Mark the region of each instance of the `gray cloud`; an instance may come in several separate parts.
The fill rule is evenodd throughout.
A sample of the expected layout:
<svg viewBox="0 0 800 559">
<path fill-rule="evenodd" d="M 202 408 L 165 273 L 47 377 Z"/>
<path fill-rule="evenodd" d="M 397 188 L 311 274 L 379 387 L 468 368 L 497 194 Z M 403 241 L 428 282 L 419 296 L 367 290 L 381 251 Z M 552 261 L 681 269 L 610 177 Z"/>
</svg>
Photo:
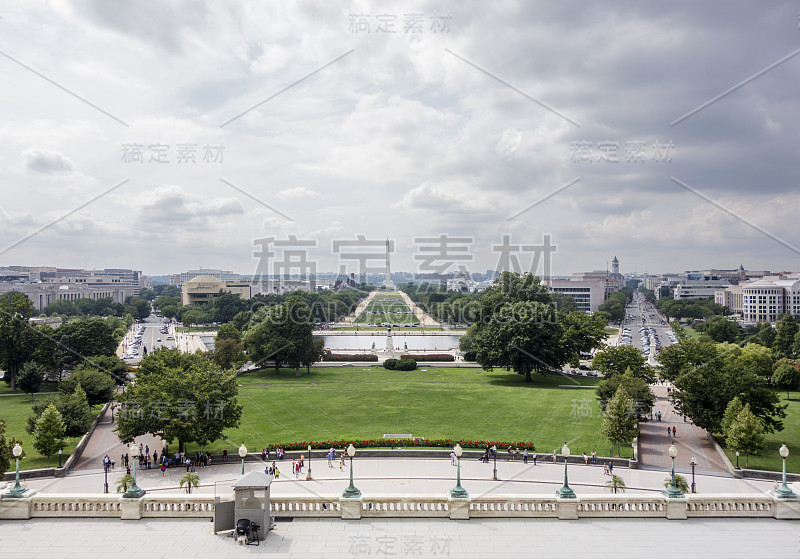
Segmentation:
<svg viewBox="0 0 800 559">
<path fill-rule="evenodd" d="M 23 152 L 23 159 L 28 170 L 39 173 L 50 174 L 56 174 L 71 173 L 73 169 L 73 162 L 63 154 L 61 152 L 31 148 Z"/>
</svg>

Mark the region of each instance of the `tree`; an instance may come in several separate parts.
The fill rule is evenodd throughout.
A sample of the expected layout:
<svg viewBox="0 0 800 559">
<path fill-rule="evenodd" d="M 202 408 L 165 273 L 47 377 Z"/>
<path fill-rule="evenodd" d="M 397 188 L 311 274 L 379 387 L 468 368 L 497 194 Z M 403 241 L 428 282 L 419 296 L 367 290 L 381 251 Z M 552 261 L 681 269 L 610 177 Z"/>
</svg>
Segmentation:
<svg viewBox="0 0 800 559">
<path fill-rule="evenodd" d="M 626 491 L 627 487 L 623 479 L 619 476 L 613 473 L 611 479 L 605 483 L 606 488 L 607 488 L 615 494 L 618 492 L 624 493 Z"/>
<path fill-rule="evenodd" d="M 709 322 L 704 331 L 711 339 L 717 342 L 736 342 L 740 339 L 742 332 L 742 328 L 735 322 L 721 316 L 716 316 Z"/>
<path fill-rule="evenodd" d="M 800 327 L 791 314 L 783 314 L 778 322 L 775 336 L 772 347 L 778 356 L 783 357 L 791 357 L 793 354 L 793 346 L 795 337 L 800 329 Z"/>
<path fill-rule="evenodd" d="M 125 474 L 118 479 L 116 483 L 116 490 L 118 493 L 122 492 L 126 492 L 133 484 L 133 478 L 131 474 Z"/>
<path fill-rule="evenodd" d="M 82 389 L 81 385 L 77 385 L 72 393 L 68 394 L 64 394 L 59 397 L 59 401 L 56 407 L 61 415 L 65 428 L 65 436 L 72 438 L 78 438 L 84 435 L 91 427 L 93 418 L 86 394 Z"/>
<path fill-rule="evenodd" d="M 558 320 L 562 329 L 561 345 L 572 360 L 578 361 L 580 353 L 588 353 L 593 349 L 602 347 L 605 334 L 606 321 L 596 314 L 591 316 L 581 312 L 571 312 L 567 314 L 559 314 Z"/>
<path fill-rule="evenodd" d="M 199 487 L 200 479 L 198 474 L 194 472 L 186 472 L 182 477 L 179 482 L 179 487 L 187 486 L 187 493 L 191 494 L 192 487 L 196 488 Z"/>
<path fill-rule="evenodd" d="M 7 439 L 5 435 L 7 426 L 5 419 L 0 418 L 0 479 L 2 479 L 3 474 L 10 470 L 13 457 L 12 449 L 13 447 Z"/>
<path fill-rule="evenodd" d="M 675 484 L 678 489 L 683 493 L 690 493 L 690 488 L 689 484 L 687 480 L 683 475 L 675 474 Z M 664 480 L 664 487 L 667 488 L 672 485 L 672 479 L 673 478 L 669 477 Z"/>
<path fill-rule="evenodd" d="M 213 361 L 219 365 L 223 369 L 230 369 L 236 363 L 242 360 L 244 355 L 242 344 L 234 339 L 229 338 L 215 340 L 215 348 L 213 352 Z"/>
<path fill-rule="evenodd" d="M 32 361 L 24 363 L 19 374 L 18 383 L 19 389 L 23 392 L 31 395 L 31 401 L 33 401 L 33 395 L 39 392 L 43 381 L 45 372 L 43 367 L 37 363 Z"/>
<path fill-rule="evenodd" d="M 754 340 L 753 341 L 762 345 L 769 348 L 773 347 L 776 337 L 776 331 L 770 323 L 761 323 L 760 328 Z"/>
<path fill-rule="evenodd" d="M 217 332 L 216 339 L 218 341 L 220 340 L 231 339 L 237 342 L 241 342 L 241 333 L 239 329 L 233 324 L 229 322 L 220 326 Z"/>
<path fill-rule="evenodd" d="M 609 378 L 615 375 L 622 374 L 629 370 L 634 377 L 644 379 L 647 383 L 651 383 L 655 381 L 655 375 L 653 369 L 649 366 L 639 350 L 631 346 L 617 346 L 615 347 L 607 347 L 596 354 L 592 362 L 592 366 L 603 373 L 604 377 Z"/>
<path fill-rule="evenodd" d="M 643 379 L 634 377 L 631 371 L 627 370 L 623 375 L 614 375 L 601 381 L 595 389 L 603 410 L 616 393 L 619 387 L 623 387 L 628 395 L 632 400 L 634 412 L 639 420 L 643 419 L 652 409 L 655 404 L 656 399 L 648 383 Z"/>
<path fill-rule="evenodd" d="M 151 303 L 147 300 L 136 297 L 129 297 L 126 301 L 125 312 L 131 314 L 139 320 L 143 320 L 149 317 L 151 313 Z"/>
<path fill-rule="evenodd" d="M 310 374 L 310 367 L 314 364 L 322 360 L 325 355 L 324 339 L 320 338 L 314 338 L 311 345 L 307 349 L 307 353 L 302 363 L 307 367 L 307 373 Z"/>
<path fill-rule="evenodd" d="M 115 430 L 122 441 L 127 442 L 139 436 L 150 433 L 161 437 L 170 442 L 178 439 L 179 451 L 184 451 L 186 442 L 194 442 L 202 446 L 221 438 L 224 429 L 238 427 L 242 408 L 237 401 L 238 391 L 235 374 L 231 371 L 226 371 L 199 354 L 185 354 L 177 350 L 157 350 L 143 359 L 137 372 L 136 382 L 128 385 L 123 395 L 119 398 L 121 409 L 117 415 L 117 426 Z"/>
<path fill-rule="evenodd" d="M 224 323 L 231 321 L 236 314 L 249 308 L 249 302 L 243 299 L 238 295 L 231 293 L 221 293 L 213 299 L 212 321 Z"/>
<path fill-rule="evenodd" d="M 70 371 L 76 367 L 89 356 L 114 356 L 118 342 L 114 339 L 114 329 L 106 320 L 96 317 L 89 318 L 73 319 L 59 327 L 56 332 L 58 337 L 57 360 L 60 371 Z"/>
<path fill-rule="evenodd" d="M 19 370 L 23 363 L 29 360 L 36 350 L 36 342 L 35 329 L 29 324 L 29 320 L 33 313 L 33 302 L 21 293 L 16 291 L 11 291 L 0 296 L 0 366 L 5 372 L 4 378 L 12 390 L 16 390 L 16 381 Z"/>
<path fill-rule="evenodd" d="M 721 423 L 721 431 L 724 437 L 728 436 L 731 427 L 736 421 L 740 412 L 742 411 L 743 405 L 738 396 L 732 399 L 728 404 L 725 410 Z"/>
<path fill-rule="evenodd" d="M 741 410 L 736 419 L 730 426 L 728 434 L 726 438 L 726 445 L 735 450 L 746 453 L 746 467 L 749 467 L 749 454 L 757 455 L 764 445 L 764 429 L 760 421 L 750 410 L 749 404 L 745 404 L 744 408 Z"/>
<path fill-rule="evenodd" d="M 72 394 L 78 386 L 85 394 L 89 406 L 93 406 L 99 404 L 103 404 L 110 401 L 114 398 L 114 394 L 117 384 L 111 376 L 103 372 L 96 369 L 86 368 L 78 368 L 68 378 L 59 383 L 59 391 L 63 394 Z"/>
<path fill-rule="evenodd" d="M 776 388 L 787 391 L 787 401 L 789 398 L 789 390 L 795 391 L 800 390 L 800 370 L 794 365 L 789 362 L 784 362 L 778 366 L 772 376 L 772 383 Z"/>
<path fill-rule="evenodd" d="M 41 455 L 49 458 L 64 446 L 65 427 L 62 417 L 54 405 L 49 405 L 36 423 L 36 428 L 33 435 L 34 437 L 33 446 Z"/>
<path fill-rule="evenodd" d="M 634 403 L 626 392 L 624 387 L 620 386 L 614 396 L 608 403 L 603 413 L 603 417 L 601 427 L 601 433 L 608 438 L 612 445 L 617 445 L 618 449 L 622 445 L 629 445 L 633 439 L 638 433 L 638 423 L 634 409 Z"/>
</svg>

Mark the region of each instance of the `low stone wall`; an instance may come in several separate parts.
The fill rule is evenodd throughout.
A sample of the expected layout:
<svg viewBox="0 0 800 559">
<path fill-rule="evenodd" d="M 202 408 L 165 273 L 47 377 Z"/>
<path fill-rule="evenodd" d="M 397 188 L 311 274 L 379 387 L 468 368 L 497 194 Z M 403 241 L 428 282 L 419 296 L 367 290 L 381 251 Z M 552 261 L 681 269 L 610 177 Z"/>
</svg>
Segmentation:
<svg viewBox="0 0 800 559">
<path fill-rule="evenodd" d="M 687 495 L 679 499 L 668 499 L 662 495 L 588 495 L 565 500 L 551 494 L 522 497 L 485 497 L 454 499 L 443 496 L 427 496 L 411 495 L 349 498 L 327 497 L 271 497 L 270 514 L 275 517 L 360 519 L 381 518 L 551 518 L 568 519 L 591 518 L 656 518 L 677 519 L 700 518 L 757 518 L 800 519 L 800 500 L 780 500 L 768 494 L 735 495 L 729 494 Z M 213 496 L 181 494 L 147 494 L 137 499 L 105 494 L 40 494 L 33 492 L 29 497 L 0 499 L 0 519 L 21 519 L 59 517 L 140 519 L 145 518 L 213 518 L 216 500 Z"/>
</svg>

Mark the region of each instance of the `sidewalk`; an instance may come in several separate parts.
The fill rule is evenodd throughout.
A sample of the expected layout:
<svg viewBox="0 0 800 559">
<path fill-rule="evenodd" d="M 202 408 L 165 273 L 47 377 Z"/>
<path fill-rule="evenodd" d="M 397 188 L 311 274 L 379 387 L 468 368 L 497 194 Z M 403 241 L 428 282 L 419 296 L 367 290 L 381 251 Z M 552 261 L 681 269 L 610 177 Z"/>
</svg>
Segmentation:
<svg viewBox="0 0 800 559">
<path fill-rule="evenodd" d="M 639 423 L 640 459 L 641 468 L 671 469 L 671 459 L 668 453 L 669 448 L 673 443 L 679 452 L 675 462 L 676 472 L 691 473 L 690 459 L 694 455 L 698 463 L 695 473 L 723 476 L 730 476 L 723 462 L 709 438 L 706 431 L 684 420 L 682 416 L 678 415 L 668 399 L 667 387 L 662 385 L 653 385 L 652 389 L 657 398 L 654 410 L 663 413 L 661 422 L 654 420 Z M 667 434 L 667 427 L 676 429 L 676 437 Z"/>
</svg>

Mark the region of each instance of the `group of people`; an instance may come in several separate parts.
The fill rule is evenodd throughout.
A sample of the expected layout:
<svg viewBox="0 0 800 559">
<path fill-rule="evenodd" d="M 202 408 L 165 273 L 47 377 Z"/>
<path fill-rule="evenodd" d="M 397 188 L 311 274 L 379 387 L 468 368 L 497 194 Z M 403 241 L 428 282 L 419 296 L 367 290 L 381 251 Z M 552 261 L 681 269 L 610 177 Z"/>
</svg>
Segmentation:
<svg viewBox="0 0 800 559">
<path fill-rule="evenodd" d="M 274 479 L 279 479 L 280 473 L 278 468 L 274 460 L 271 465 L 272 466 L 267 466 L 265 469 L 265 473 L 271 475 L 272 475 L 276 478 Z"/>
</svg>

